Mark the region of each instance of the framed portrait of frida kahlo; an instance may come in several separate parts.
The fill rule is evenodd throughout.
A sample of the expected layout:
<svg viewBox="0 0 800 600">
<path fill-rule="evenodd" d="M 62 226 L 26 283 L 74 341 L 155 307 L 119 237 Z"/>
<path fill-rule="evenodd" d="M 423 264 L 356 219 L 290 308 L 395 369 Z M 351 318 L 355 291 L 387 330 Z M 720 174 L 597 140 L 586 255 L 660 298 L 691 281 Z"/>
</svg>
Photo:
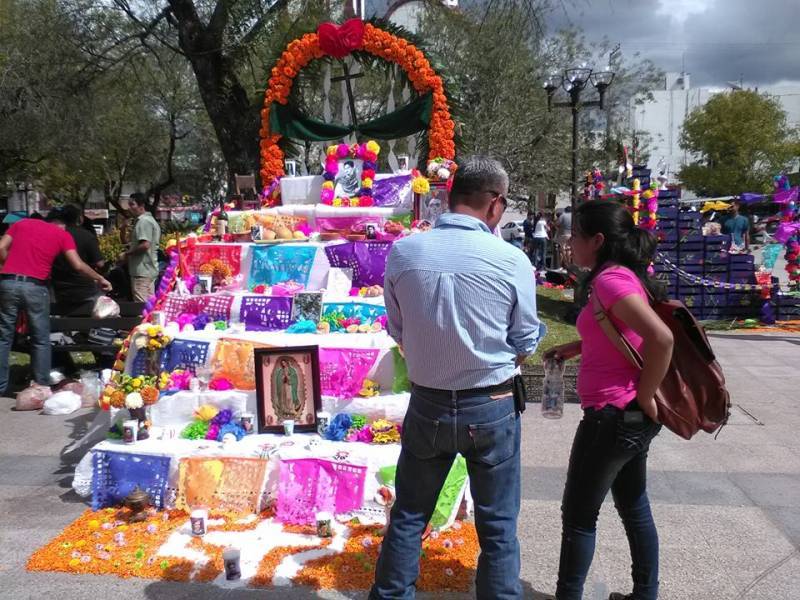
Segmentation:
<svg viewBox="0 0 800 600">
<path fill-rule="evenodd" d="M 304 346 L 285 348 L 258 348 L 254 349 L 255 363 L 257 415 L 259 433 L 283 433 L 283 421 L 294 420 L 294 430 L 298 432 L 316 432 L 316 414 L 321 408 L 320 374 L 318 346 Z"/>
</svg>

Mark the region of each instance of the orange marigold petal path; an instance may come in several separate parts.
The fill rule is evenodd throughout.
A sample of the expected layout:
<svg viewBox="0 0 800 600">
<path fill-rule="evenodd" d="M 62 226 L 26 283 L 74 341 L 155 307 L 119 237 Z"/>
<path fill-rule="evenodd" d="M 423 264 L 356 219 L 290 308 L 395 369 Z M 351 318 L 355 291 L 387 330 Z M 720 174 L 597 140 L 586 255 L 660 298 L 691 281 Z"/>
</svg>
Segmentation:
<svg viewBox="0 0 800 600">
<path fill-rule="evenodd" d="M 31 571 L 55 571 L 82 574 L 112 574 L 123 578 L 134 577 L 187 581 L 194 564 L 182 558 L 156 557 L 157 551 L 172 531 L 186 522 L 187 516 L 181 511 L 167 511 L 149 516 L 146 521 L 138 523 L 127 523 L 128 512 L 106 509 L 98 512 L 87 510 L 56 537 L 29 558 L 26 568 Z"/>
<path fill-rule="evenodd" d="M 157 556 L 158 550 L 176 529 L 185 525 L 188 518 L 185 512 L 173 510 L 150 514 L 143 523 L 127 523 L 128 510 L 105 509 L 95 512 L 87 510 L 45 546 L 33 553 L 26 566 L 28 570 L 83 574 L 114 575 L 124 578 L 136 577 L 158 580 L 211 582 L 224 571 L 222 558 L 223 546 L 206 542 L 204 538 L 191 538 L 187 546 L 204 554 L 208 561 L 200 565 L 183 557 Z M 382 540 L 380 528 L 376 526 L 350 525 L 344 551 L 310 560 L 303 565 L 293 580 L 294 584 L 320 589 L 361 590 L 369 588 L 373 581 L 375 565 Z M 457 522 L 455 528 L 444 533 L 432 535 L 424 541 L 420 567 L 419 589 L 427 591 L 468 591 L 471 587 L 477 562 L 478 546 L 476 530 L 472 524 Z M 314 546 L 279 546 L 267 552 L 260 562 L 256 574 L 247 584 L 252 587 L 270 587 L 277 568 L 286 557 L 326 548 L 333 540 L 327 539 Z M 223 519 L 224 523 L 208 524 L 208 531 L 244 532 L 254 529 L 265 519 L 274 517 L 272 512 L 266 511 L 254 519 L 241 523 L 241 515 L 226 513 L 213 513 L 210 519 Z M 287 525 L 283 531 L 303 535 L 314 534 L 314 528 Z"/>
<path fill-rule="evenodd" d="M 319 558 L 307 562 L 294 579 L 295 584 L 321 589 L 354 590 L 369 589 L 373 582 L 375 566 L 382 540 L 380 529 L 373 526 L 357 526 L 352 528 L 343 553 Z M 434 538 L 429 538 L 423 542 L 423 552 L 420 562 L 420 576 L 417 583 L 418 589 L 425 591 L 470 591 L 477 563 L 478 547 L 477 532 L 472 524 L 460 524 L 460 528 L 443 533 Z"/>
</svg>

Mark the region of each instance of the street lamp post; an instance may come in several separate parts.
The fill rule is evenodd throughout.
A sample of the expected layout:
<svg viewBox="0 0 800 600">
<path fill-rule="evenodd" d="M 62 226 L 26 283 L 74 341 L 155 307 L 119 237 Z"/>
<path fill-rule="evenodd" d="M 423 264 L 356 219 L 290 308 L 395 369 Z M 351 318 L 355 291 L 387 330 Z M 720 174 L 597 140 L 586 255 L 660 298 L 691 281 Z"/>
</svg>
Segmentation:
<svg viewBox="0 0 800 600">
<path fill-rule="evenodd" d="M 584 107 L 598 107 L 603 110 L 606 90 L 611 85 L 615 74 L 607 66 L 601 71 L 596 71 L 584 65 L 565 69 L 558 83 L 555 76 L 551 76 L 545 81 L 544 86 L 547 96 L 548 111 L 552 111 L 553 106 L 558 107 L 570 108 L 572 113 L 571 173 L 570 194 L 570 203 L 574 214 L 576 208 L 578 183 L 577 178 L 577 165 L 579 141 L 578 132 L 578 121 L 580 109 Z M 581 102 L 581 95 L 590 82 L 598 90 L 599 100 Z M 569 102 L 553 102 L 553 96 L 560 85 L 569 95 Z"/>
</svg>

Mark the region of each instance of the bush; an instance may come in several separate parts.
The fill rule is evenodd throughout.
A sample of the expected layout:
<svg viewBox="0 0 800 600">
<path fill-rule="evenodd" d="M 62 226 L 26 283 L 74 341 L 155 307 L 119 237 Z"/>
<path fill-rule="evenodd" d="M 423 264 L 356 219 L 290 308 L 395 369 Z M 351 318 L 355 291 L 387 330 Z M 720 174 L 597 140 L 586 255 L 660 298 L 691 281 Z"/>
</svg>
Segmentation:
<svg viewBox="0 0 800 600">
<path fill-rule="evenodd" d="M 120 254 L 126 250 L 126 246 L 120 241 L 120 231 L 115 229 L 109 233 L 98 236 L 100 250 L 103 257 L 107 263 L 114 264 Z"/>
</svg>

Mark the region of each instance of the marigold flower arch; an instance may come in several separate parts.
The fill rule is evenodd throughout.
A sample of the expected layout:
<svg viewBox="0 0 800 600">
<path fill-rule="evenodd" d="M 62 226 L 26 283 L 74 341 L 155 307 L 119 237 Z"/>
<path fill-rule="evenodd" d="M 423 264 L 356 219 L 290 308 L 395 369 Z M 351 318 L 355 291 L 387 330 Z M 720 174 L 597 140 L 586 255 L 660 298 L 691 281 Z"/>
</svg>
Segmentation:
<svg viewBox="0 0 800 600">
<path fill-rule="evenodd" d="M 406 40 L 370 24 L 354 20 L 334 30 L 342 30 L 349 25 L 354 25 L 356 30 L 363 30 L 363 36 L 352 34 L 352 26 L 348 33 L 349 39 L 344 42 L 350 46 L 344 53 L 361 50 L 398 65 L 403 69 L 415 90 L 420 94 L 431 92 L 433 102 L 431 120 L 428 133 L 430 160 L 440 157 L 452 160 L 455 154 L 454 133 L 454 123 L 451 118 L 443 83 L 432 67 L 422 51 Z M 265 96 L 261 116 L 262 125 L 260 131 L 261 181 L 265 189 L 278 178 L 284 175 L 284 155 L 278 144 L 281 136 L 270 132 L 270 108 L 273 102 L 287 104 L 295 76 L 312 60 L 340 54 L 325 51 L 320 43 L 319 29 L 317 33 L 310 33 L 290 42 L 272 70 Z"/>
</svg>

